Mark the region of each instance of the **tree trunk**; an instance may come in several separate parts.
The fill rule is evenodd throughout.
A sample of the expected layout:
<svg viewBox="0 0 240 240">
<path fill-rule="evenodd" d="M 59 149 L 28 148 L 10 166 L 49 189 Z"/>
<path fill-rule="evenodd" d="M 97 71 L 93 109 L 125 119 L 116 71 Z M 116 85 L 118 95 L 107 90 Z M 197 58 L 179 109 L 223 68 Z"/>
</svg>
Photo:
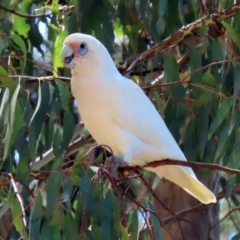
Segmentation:
<svg viewBox="0 0 240 240">
<path fill-rule="evenodd" d="M 162 221 L 163 225 L 163 240 L 171 240 L 173 239 L 178 240 L 208 240 L 217 240 L 220 238 L 219 217 L 219 203 L 206 205 L 202 204 L 202 205 L 196 209 L 192 209 L 195 207 L 201 205 L 201 203 L 194 198 L 179 187 L 165 179 L 160 180 L 155 192 L 164 205 L 172 212 L 167 211 L 155 198 L 153 201 L 153 203 Z M 208 182 L 213 182 L 202 178 L 198 178 L 208 187 Z M 177 215 L 177 219 L 172 215 L 177 213 L 182 212 L 182 214 Z M 189 209 L 190 211 L 183 213 L 185 209 Z"/>
</svg>

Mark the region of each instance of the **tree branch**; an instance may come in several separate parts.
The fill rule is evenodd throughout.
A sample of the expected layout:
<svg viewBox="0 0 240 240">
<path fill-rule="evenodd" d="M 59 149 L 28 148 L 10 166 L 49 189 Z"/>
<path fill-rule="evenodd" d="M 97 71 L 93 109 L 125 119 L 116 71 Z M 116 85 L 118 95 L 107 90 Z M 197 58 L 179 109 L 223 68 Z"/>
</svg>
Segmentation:
<svg viewBox="0 0 240 240">
<path fill-rule="evenodd" d="M 85 137 L 80 137 L 75 140 L 76 141 L 71 142 L 67 150 L 66 151 L 66 156 L 68 156 L 76 152 L 82 147 L 88 144 L 94 143 L 94 142 L 93 138 L 89 135 Z M 53 160 L 54 160 L 55 156 L 53 153 L 53 149 L 51 148 L 50 150 L 45 153 L 44 154 L 41 160 L 39 156 L 31 165 L 31 170 L 35 170 L 34 171 L 38 170 Z"/>
<path fill-rule="evenodd" d="M 23 18 L 38 18 L 51 16 L 53 13 L 51 12 L 43 14 L 25 14 L 21 13 L 9 8 L 5 7 L 1 5 L 0 4 L 0 9 L 2 9 L 8 12 Z M 74 7 L 73 5 L 69 6 L 64 5 L 59 7 L 59 11 L 65 11 L 73 9 Z"/>
<path fill-rule="evenodd" d="M 220 12 L 205 16 L 188 25 L 184 26 L 167 38 L 161 42 L 155 45 L 151 48 L 141 53 L 127 59 L 119 64 L 118 67 L 119 71 L 125 74 L 130 71 L 138 64 L 151 57 L 159 51 L 164 51 L 170 47 L 176 46 L 184 40 L 193 35 L 197 34 L 199 30 L 203 27 L 207 27 L 213 24 L 218 24 L 240 12 L 240 3 L 237 3 L 225 10 Z"/>
<path fill-rule="evenodd" d="M 165 159 L 163 160 L 155 161 L 148 163 L 141 167 L 145 168 L 149 167 L 154 168 L 165 165 L 175 165 L 188 167 L 202 169 L 206 169 L 217 170 L 232 174 L 240 175 L 240 170 L 235 169 L 222 166 L 217 164 L 211 163 L 190 162 L 180 160 Z"/>
<path fill-rule="evenodd" d="M 48 81 L 53 81 L 57 79 L 58 79 L 65 82 L 70 82 L 71 78 L 67 77 L 57 76 L 48 76 L 40 77 L 36 77 L 21 75 L 8 75 L 8 77 L 13 78 L 20 78 L 20 79 L 22 78 L 26 79 L 27 82 L 31 82 Z"/>
<path fill-rule="evenodd" d="M 194 207 L 188 208 L 190 209 L 185 209 L 176 213 L 175 214 L 174 216 L 170 216 L 162 220 L 162 222 L 163 226 L 168 224 L 173 221 L 176 220 L 176 217 L 180 217 L 182 218 L 188 215 L 189 214 L 193 213 L 197 211 L 200 211 L 209 206 L 205 204 L 200 204 Z M 217 194 L 216 196 L 217 200 L 219 200 L 225 197 L 226 193 L 226 189 L 224 189 L 224 190 Z M 232 193 L 235 193 L 240 192 L 240 184 L 236 184 L 238 185 L 234 185 L 232 189 Z"/>
<path fill-rule="evenodd" d="M 29 14 L 25 14 L 18 12 L 15 11 L 15 10 L 5 7 L 1 5 L 0 4 L 0 9 L 2 9 L 8 12 L 23 18 L 36 18 L 47 17 L 53 14 L 52 12 L 44 14 L 35 14 L 37 15 L 33 14 L 34 15 Z"/>
</svg>

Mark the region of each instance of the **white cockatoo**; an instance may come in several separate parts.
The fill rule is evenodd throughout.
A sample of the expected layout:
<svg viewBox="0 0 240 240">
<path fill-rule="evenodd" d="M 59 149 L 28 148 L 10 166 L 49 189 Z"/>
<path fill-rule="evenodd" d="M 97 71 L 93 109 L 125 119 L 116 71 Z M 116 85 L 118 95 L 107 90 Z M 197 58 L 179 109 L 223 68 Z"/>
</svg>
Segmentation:
<svg viewBox="0 0 240 240">
<path fill-rule="evenodd" d="M 156 160 L 171 159 L 186 161 L 185 157 L 181 150 L 154 106 L 142 90 L 137 84 L 121 75 L 118 71 L 109 53 L 102 43 L 95 38 L 89 35 L 79 33 L 75 33 L 68 36 L 64 41 L 61 55 L 65 66 L 71 69 L 72 76 L 71 83 L 72 92 L 77 102 L 78 109 L 84 124 L 98 144 L 108 145 L 112 150 L 114 155 L 122 157 L 125 162 L 132 165 L 144 166 L 145 164 Z M 215 195 L 202 184 L 196 177 L 191 168 L 174 165 L 167 165 L 147 169 L 173 182 L 185 190 L 190 194 L 203 203 L 208 204 L 216 201 Z"/>
</svg>

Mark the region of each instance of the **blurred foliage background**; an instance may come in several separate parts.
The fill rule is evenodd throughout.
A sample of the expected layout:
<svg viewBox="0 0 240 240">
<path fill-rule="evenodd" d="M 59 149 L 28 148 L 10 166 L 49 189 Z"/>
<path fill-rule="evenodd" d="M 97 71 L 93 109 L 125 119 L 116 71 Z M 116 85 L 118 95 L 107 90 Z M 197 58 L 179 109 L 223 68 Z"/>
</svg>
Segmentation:
<svg viewBox="0 0 240 240">
<path fill-rule="evenodd" d="M 144 175 L 133 174 L 129 176 L 120 175 L 118 179 L 111 177 L 107 168 L 101 164 L 107 154 L 100 148 L 91 148 L 96 144 L 81 122 L 70 88 L 70 71 L 63 68 L 60 56 L 61 47 L 66 36 L 75 32 L 89 33 L 102 41 L 112 55 L 121 73 L 127 76 L 140 85 L 153 102 L 189 161 L 196 162 L 213 163 L 236 169 L 240 167 L 239 103 L 240 89 L 240 69 L 239 62 L 240 40 L 240 2 L 232 0 L 145 0 L 48 0 L 44 1 L 32 0 L 0 0 L 0 213 L 0 239 L 102 239 L 106 240 L 125 239 L 135 240 L 162 239 L 240 239 L 240 176 L 212 170 L 202 171 L 195 169 L 198 177 L 217 194 L 218 203 L 207 206 L 201 204 L 175 185 L 163 180 L 155 179 L 154 175 L 142 170 Z"/>
</svg>

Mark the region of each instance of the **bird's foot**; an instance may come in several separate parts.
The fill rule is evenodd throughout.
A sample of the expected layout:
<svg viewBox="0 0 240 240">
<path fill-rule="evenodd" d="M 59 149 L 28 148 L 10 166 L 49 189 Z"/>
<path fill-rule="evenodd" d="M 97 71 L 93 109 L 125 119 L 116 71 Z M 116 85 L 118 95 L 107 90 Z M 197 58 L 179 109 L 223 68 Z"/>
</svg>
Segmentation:
<svg viewBox="0 0 240 240">
<path fill-rule="evenodd" d="M 111 163 L 110 174 L 113 177 L 115 177 L 117 170 L 120 166 L 124 165 L 124 162 L 123 157 L 115 156 L 110 156 L 112 157 L 108 157 L 105 163 L 109 164 L 110 163 Z"/>
</svg>

